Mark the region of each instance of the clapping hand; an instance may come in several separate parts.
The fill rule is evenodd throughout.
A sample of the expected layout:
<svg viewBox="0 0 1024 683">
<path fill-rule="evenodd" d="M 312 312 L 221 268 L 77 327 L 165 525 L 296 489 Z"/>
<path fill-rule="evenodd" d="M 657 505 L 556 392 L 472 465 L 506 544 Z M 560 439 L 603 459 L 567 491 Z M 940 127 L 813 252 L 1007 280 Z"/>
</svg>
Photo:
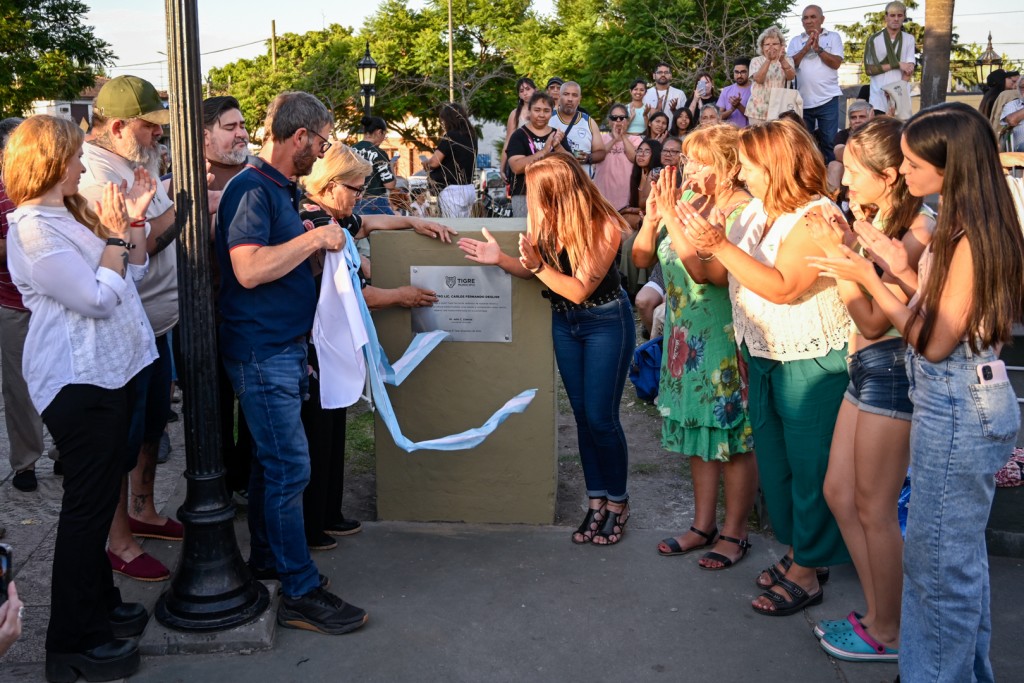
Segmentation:
<svg viewBox="0 0 1024 683">
<path fill-rule="evenodd" d="M 842 253 L 838 247 L 843 244 L 845 231 L 833 217 L 829 221 L 818 209 L 811 209 L 804 214 L 804 223 L 812 239 L 822 250 L 826 256 L 834 258 L 841 257 Z"/>
<path fill-rule="evenodd" d="M 541 267 L 542 261 L 539 249 L 535 242 L 525 232 L 519 235 L 520 264 L 528 270 L 534 271 Z"/>
<path fill-rule="evenodd" d="M 156 193 L 157 187 L 157 182 L 143 167 L 135 168 L 132 189 L 127 188 L 127 180 L 123 180 L 120 185 L 121 193 L 129 215 L 136 220 L 144 220 L 149 206 Z"/>
<path fill-rule="evenodd" d="M 909 268 L 907 252 L 901 240 L 888 237 L 871 224 L 865 221 L 856 221 L 853 228 L 860 241 L 868 251 L 872 258 L 886 273 L 895 278 L 899 278 L 899 273 L 905 273 Z"/>
<path fill-rule="evenodd" d="M 704 218 L 696 207 L 689 202 L 681 200 L 675 204 L 675 213 L 684 226 L 684 236 L 697 250 L 713 254 L 727 242 L 723 216 L 717 207 L 713 208 L 708 218 Z"/>
<path fill-rule="evenodd" d="M 819 277 L 828 277 L 833 279 L 850 281 L 867 286 L 873 279 L 877 280 L 878 276 L 871 261 L 861 256 L 843 244 L 838 244 L 836 248 L 839 253 L 833 257 L 808 256 L 807 260 L 811 266 L 819 270 Z"/>
<path fill-rule="evenodd" d="M 120 186 L 109 181 L 104 188 L 102 201 L 97 203 L 97 213 L 102 224 L 111 232 L 112 236 L 127 240 L 128 232 L 132 220 L 129 214 L 125 196 L 122 189 L 123 182 Z"/>
</svg>

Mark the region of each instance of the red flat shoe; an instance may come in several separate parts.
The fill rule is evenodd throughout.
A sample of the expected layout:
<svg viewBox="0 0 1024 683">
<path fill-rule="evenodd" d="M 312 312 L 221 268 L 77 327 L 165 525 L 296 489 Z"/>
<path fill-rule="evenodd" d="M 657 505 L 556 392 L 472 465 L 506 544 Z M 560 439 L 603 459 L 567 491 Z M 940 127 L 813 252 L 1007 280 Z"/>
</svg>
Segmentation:
<svg viewBox="0 0 1024 683">
<path fill-rule="evenodd" d="M 133 518 L 129 517 L 129 527 L 132 535 L 145 538 L 152 538 L 156 539 L 177 541 L 183 539 L 183 527 L 181 523 L 169 517 L 164 524 L 160 525 L 149 524 Z"/>
<path fill-rule="evenodd" d="M 170 575 L 169 570 L 158 560 L 144 552 L 129 562 L 126 562 L 107 549 L 107 554 L 113 571 L 133 579 L 146 582 L 157 582 L 167 580 Z"/>
</svg>

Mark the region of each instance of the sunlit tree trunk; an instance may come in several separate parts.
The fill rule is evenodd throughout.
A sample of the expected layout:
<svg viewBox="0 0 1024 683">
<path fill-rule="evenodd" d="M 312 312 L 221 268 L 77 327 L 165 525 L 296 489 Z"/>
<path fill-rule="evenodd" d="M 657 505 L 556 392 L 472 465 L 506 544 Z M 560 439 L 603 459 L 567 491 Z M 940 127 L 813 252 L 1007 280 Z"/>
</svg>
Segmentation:
<svg viewBox="0 0 1024 683">
<path fill-rule="evenodd" d="M 922 53 L 923 67 L 921 81 L 921 109 L 925 108 L 946 100 L 950 69 L 950 54 L 952 46 L 952 35 L 954 0 L 928 0 L 925 9 L 925 29 Z"/>
</svg>

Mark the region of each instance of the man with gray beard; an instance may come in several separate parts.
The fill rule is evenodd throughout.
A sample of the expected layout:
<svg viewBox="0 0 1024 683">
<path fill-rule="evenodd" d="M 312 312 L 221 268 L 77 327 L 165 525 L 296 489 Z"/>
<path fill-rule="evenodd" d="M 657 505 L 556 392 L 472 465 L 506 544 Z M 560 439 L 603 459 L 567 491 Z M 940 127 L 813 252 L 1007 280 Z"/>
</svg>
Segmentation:
<svg viewBox="0 0 1024 683">
<path fill-rule="evenodd" d="M 129 451 L 124 469 L 131 474 L 122 484 L 121 500 L 111 525 L 108 557 L 115 572 L 141 581 L 160 581 L 169 578 L 169 571 L 161 562 L 144 552 L 133 536 L 175 540 L 182 539 L 182 526 L 176 520 L 158 515 L 154 505 L 153 496 L 157 452 L 170 410 L 171 354 L 167 336 L 178 320 L 177 264 L 175 250 L 166 248 L 177 238 L 181 228 L 175 221 L 175 207 L 162 183 L 158 182 L 156 193 L 146 213 L 147 243 L 135 247 L 147 249 L 149 256 L 148 273 L 138 285 L 138 291 L 155 336 L 160 357 L 133 380 L 134 401 L 129 432 Z M 82 160 L 86 168 L 79 191 L 91 201 L 98 201 L 107 183 L 125 184 L 129 190 L 134 183 L 137 169 L 144 169 L 154 178 L 159 178 L 160 160 L 158 145 L 170 117 L 152 84 L 135 76 L 120 76 L 105 83 L 95 98 L 93 120 L 94 139 L 85 145 Z"/>
</svg>

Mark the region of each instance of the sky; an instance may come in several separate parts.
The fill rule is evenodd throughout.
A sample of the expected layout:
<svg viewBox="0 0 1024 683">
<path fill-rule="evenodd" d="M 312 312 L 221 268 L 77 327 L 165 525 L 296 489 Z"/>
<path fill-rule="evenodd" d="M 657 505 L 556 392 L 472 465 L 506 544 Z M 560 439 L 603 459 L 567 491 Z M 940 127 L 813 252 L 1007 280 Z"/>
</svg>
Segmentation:
<svg viewBox="0 0 1024 683">
<path fill-rule="evenodd" d="M 269 40 L 272 20 L 276 21 L 277 33 L 301 33 L 337 23 L 358 29 L 380 4 L 380 0 L 290 0 L 284 3 L 276 0 L 248 0 L 239 3 L 205 0 L 199 3 L 199 24 L 203 71 L 243 58 L 251 58 L 265 52 L 265 41 Z M 109 73 L 118 75 L 130 73 L 148 79 L 161 89 L 167 88 L 166 42 L 163 0 L 83 0 L 90 9 L 85 22 L 93 26 L 98 36 L 110 43 L 117 58 Z M 984 45 L 991 29 L 995 50 L 1019 61 L 1024 61 L 1024 7 L 1009 0 L 960 0 L 954 15 L 954 26 L 964 43 L 976 42 Z M 862 19 L 864 13 L 883 8 L 886 0 L 869 4 L 861 0 L 817 0 L 824 10 L 826 28 L 835 24 L 852 23 Z M 793 5 L 793 14 L 782 22 L 789 35 L 801 32 L 799 16 L 803 3 Z M 533 0 L 534 9 L 543 14 L 554 14 L 554 0 Z M 922 23 L 927 0 L 916 10 L 911 11 L 911 17 Z M 423 6 L 425 0 L 410 0 L 411 6 Z"/>
</svg>

